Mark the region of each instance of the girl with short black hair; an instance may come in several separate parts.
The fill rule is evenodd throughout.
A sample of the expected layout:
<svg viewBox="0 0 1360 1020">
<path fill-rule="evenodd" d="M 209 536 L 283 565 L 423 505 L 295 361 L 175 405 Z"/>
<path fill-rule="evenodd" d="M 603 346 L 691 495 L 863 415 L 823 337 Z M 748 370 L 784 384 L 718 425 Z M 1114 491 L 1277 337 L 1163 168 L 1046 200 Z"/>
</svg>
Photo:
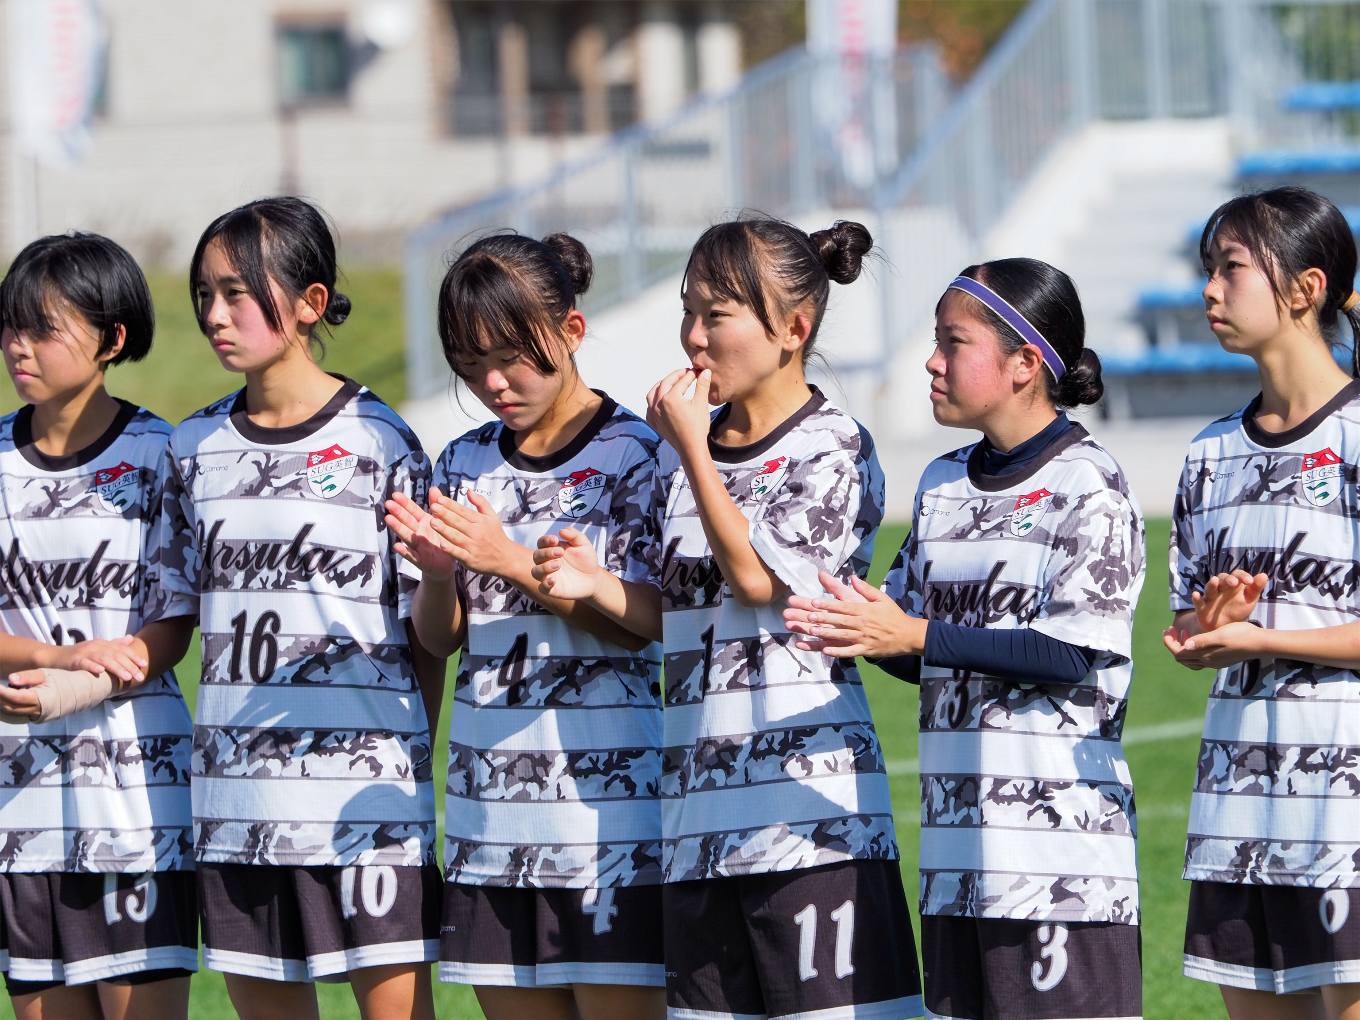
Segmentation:
<svg viewBox="0 0 1360 1020">
<path fill-rule="evenodd" d="M 1355 464 L 1360 457 L 1360 380 L 1347 377 L 1332 354 L 1346 317 L 1353 340 L 1360 335 L 1360 296 L 1354 292 L 1357 250 L 1345 217 L 1330 201 L 1303 188 L 1287 187 L 1235 198 L 1216 209 L 1200 240 L 1207 321 L 1224 349 L 1256 360 L 1262 393 L 1243 409 L 1205 428 L 1191 446 L 1177 494 L 1171 534 L 1171 605 L 1176 617 L 1164 640 L 1180 662 L 1193 668 L 1214 668 L 1190 817 L 1184 877 L 1192 882 L 1183 967 L 1188 976 L 1218 983 L 1232 1020 L 1310 1016 L 1338 1020 L 1355 1016 L 1360 998 L 1360 838 L 1354 819 L 1360 668 L 1356 620 L 1360 615 L 1360 540 L 1354 527 L 1360 508 Z M 1352 374 L 1360 374 L 1360 355 L 1352 354 Z"/>
<path fill-rule="evenodd" d="M 643 421 L 580 378 L 574 359 L 587 327 L 576 301 L 592 282 L 593 262 L 582 243 L 563 233 L 539 239 L 500 233 L 472 243 L 450 266 L 439 292 L 439 331 L 446 358 L 456 375 L 498 419 L 450 442 L 435 467 L 428 514 L 411 499 L 391 501 L 388 520 L 409 560 L 423 571 L 412 614 L 420 639 L 442 655 L 461 650 L 450 733 L 440 979 L 473 984 L 488 1020 L 609 1020 L 616 1017 L 658 1020 L 665 1015 L 662 928 L 660 625 L 657 587 L 657 435 Z M 534 577 L 534 547 L 546 543 L 592 568 L 579 592 Z M 585 604 L 607 582 L 605 611 Z"/>
<path fill-rule="evenodd" d="M 109 394 L 104 380 L 109 366 L 144 357 L 153 343 L 154 313 L 146 281 L 131 255 L 107 237 L 77 233 L 39 238 L 19 252 L 0 287 L 0 349 L 24 408 L 0 420 L 0 664 L 11 685 L 0 688 L 0 756 L 6 761 L 0 791 L 0 964 L 18 1020 L 57 1016 L 81 1020 L 187 1017 L 190 972 L 197 970 L 197 913 L 193 870 L 189 778 L 193 727 L 172 668 L 184 656 L 194 625 L 192 608 L 161 593 L 152 581 L 164 451 L 171 427 L 158 416 Z"/>
<path fill-rule="evenodd" d="M 912 530 L 880 590 L 822 574 L 830 598 L 794 596 L 784 616 L 805 649 L 820 649 L 836 663 L 862 654 L 902 679 L 920 683 L 921 881 L 922 948 L 927 1015 L 973 1020 L 1013 1017 L 1137 1017 L 1142 1011 L 1134 797 L 1120 742 L 1130 681 L 1132 620 L 1145 569 L 1143 520 L 1118 463 L 1063 410 L 1100 399 L 1099 358 L 1085 346 L 1084 315 L 1068 275 L 1035 259 L 1007 259 L 968 267 L 952 282 L 936 307 L 936 348 L 927 363 L 934 416 L 944 426 L 981 430 L 983 440 L 933 461 L 923 474 L 915 500 Z"/>
<path fill-rule="evenodd" d="M 232 1003 L 243 1018 L 317 1016 L 314 980 L 345 978 L 366 1017 L 433 1020 L 430 964 L 436 956 L 438 921 L 430 719 L 437 718 L 445 664 L 422 649 L 409 624 L 415 577 L 382 524 L 384 503 L 398 493 L 423 503 L 431 467 L 414 434 L 382 400 L 357 382 L 324 372 L 314 357 L 320 333 L 344 322 L 351 304 L 337 289 L 335 240 L 320 210 L 297 198 L 273 198 L 250 203 L 219 217 L 204 232 L 193 255 L 190 283 L 199 325 L 225 369 L 245 375 L 245 387 L 185 419 L 170 439 L 158 583 L 200 615 L 203 671 L 198 695 L 194 765 L 195 850 L 206 966 L 224 972 Z"/>
</svg>

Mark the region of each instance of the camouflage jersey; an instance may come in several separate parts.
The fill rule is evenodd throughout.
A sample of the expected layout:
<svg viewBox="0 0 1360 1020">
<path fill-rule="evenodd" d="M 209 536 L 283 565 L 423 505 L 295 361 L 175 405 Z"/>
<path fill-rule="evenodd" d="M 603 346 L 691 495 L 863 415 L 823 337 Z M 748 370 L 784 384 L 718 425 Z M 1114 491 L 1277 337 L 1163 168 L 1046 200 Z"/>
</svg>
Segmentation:
<svg viewBox="0 0 1360 1020">
<path fill-rule="evenodd" d="M 195 852 L 199 862 L 277 865 L 418 865 L 435 859 L 431 742 L 404 624 L 419 573 L 398 556 L 384 520 L 384 501 L 399 491 L 424 505 L 431 467 L 414 434 L 383 401 L 347 379 L 334 397 L 310 419 L 292 427 L 264 428 L 248 419 L 244 389 L 188 417 L 171 436 L 161 537 L 161 589 L 199 610 L 202 675 L 197 701 L 193 764 Z"/>
<path fill-rule="evenodd" d="M 1286 659 L 1249 661 L 1218 671 L 1210 690 L 1191 808 L 1184 877 L 1193 881 L 1323 887 L 1360 886 L 1360 828 L 1354 820 L 1360 783 L 1360 672 Z M 1339 626 L 1360 621 L 1360 503 L 1356 465 L 1360 458 L 1360 382 L 1353 382 L 1307 420 L 1286 432 L 1266 433 L 1255 424 L 1259 397 L 1244 409 L 1205 428 L 1191 445 L 1174 506 L 1170 551 L 1171 609 L 1191 610 L 1191 597 L 1213 574 L 1241 569 L 1270 576 L 1269 584 L 1250 618 L 1264 627 L 1294 630 Z"/>
<path fill-rule="evenodd" d="M 158 618 L 193 614 L 192 603 L 149 597 L 146 564 L 153 555 L 159 491 L 158 476 L 171 427 L 157 416 L 122 401 L 117 418 L 94 444 L 70 456 L 47 456 L 32 442 L 32 406 L 0 419 L 0 553 L 0 623 L 7 634 L 55 644 L 71 644 L 90 639 L 115 640 Z M 168 671 L 90 708 L 49 723 L 0 723 L 0 871 L 143 872 L 192 868 L 189 774 L 193 726 L 174 674 Z"/>
<path fill-rule="evenodd" d="M 666 685 L 664 807 L 666 882 L 810 868 L 852 859 L 898 858 L 884 758 L 855 662 L 799 650 L 783 622 L 783 599 L 761 608 L 744 608 L 733 598 L 707 543 L 690 484 L 672 448 L 663 445 L 661 461 L 666 495 L 661 564 Z M 806 404 L 765 438 L 747 447 L 708 446 L 728 492 L 750 522 L 749 537 L 758 556 L 795 594 L 822 595 L 817 572 L 826 570 L 844 579 L 866 575 L 884 504 L 883 477 L 868 432 L 815 389 Z M 715 429 L 728 409 L 715 413 Z"/>
<path fill-rule="evenodd" d="M 966 626 L 1005 629 L 1026 628 L 1097 653 L 1091 671 L 1079 684 L 1021 683 L 951 668 L 921 667 L 919 762 L 921 795 L 920 908 L 922 915 L 1137 924 L 1139 916 L 1133 786 L 1120 743 L 1131 676 L 1131 627 L 1145 572 L 1145 536 L 1141 514 L 1116 461 L 1077 425 L 1025 466 L 997 475 L 983 474 L 981 443 L 938 458 L 925 469 L 915 501 L 912 530 L 882 586 L 911 616 Z"/>
<path fill-rule="evenodd" d="M 459 884 L 543 888 L 658 884 L 661 871 L 661 730 L 660 649 L 655 644 L 635 653 L 572 627 L 503 579 L 458 568 L 455 579 L 467 613 L 467 635 L 459 664 L 451 722 L 445 822 L 446 878 Z M 605 568 L 628 582 L 649 582 L 654 576 L 657 533 L 656 433 L 606 396 L 600 410 L 572 441 L 554 454 L 534 458 L 516 450 L 513 433 L 499 423 L 486 424 L 449 444 L 435 466 L 434 485 L 466 503 L 469 490 L 481 493 L 498 512 L 508 537 L 532 550 L 540 537 L 573 526 L 588 536 Z"/>
</svg>

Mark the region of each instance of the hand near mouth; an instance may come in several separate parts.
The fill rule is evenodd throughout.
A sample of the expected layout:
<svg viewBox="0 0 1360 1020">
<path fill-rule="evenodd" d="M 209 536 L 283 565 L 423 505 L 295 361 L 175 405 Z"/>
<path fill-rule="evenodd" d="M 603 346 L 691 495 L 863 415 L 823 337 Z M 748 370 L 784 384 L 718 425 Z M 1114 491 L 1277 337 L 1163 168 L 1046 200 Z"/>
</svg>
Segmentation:
<svg viewBox="0 0 1360 1020">
<path fill-rule="evenodd" d="M 647 398 L 647 421 L 666 441 L 683 454 L 702 449 L 706 451 L 710 425 L 709 392 L 712 380 L 711 370 L 706 369 L 699 371 L 692 366 L 673 371 L 651 389 Z M 686 398 L 685 393 L 692 382 L 694 388 L 692 397 Z"/>
</svg>

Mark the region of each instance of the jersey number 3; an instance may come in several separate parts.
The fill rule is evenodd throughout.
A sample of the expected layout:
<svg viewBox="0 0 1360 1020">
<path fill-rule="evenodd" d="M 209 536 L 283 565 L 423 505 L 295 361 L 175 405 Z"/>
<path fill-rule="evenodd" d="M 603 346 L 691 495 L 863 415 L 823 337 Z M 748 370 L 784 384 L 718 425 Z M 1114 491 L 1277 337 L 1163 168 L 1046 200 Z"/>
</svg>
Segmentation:
<svg viewBox="0 0 1360 1020">
<path fill-rule="evenodd" d="M 1041 960 L 1033 962 L 1031 968 L 1031 978 L 1033 986 L 1038 992 L 1047 992 L 1057 987 L 1062 981 L 1068 969 L 1068 955 L 1065 947 L 1069 932 L 1065 926 L 1057 924 L 1044 924 L 1037 929 L 1037 937 L 1042 947 L 1040 951 Z"/>
</svg>

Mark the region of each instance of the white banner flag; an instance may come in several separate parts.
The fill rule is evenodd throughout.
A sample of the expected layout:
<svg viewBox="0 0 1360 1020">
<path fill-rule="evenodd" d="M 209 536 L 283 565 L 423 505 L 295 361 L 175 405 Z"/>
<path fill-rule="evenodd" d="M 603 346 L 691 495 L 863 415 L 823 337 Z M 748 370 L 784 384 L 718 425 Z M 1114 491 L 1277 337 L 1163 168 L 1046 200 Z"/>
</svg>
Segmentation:
<svg viewBox="0 0 1360 1020">
<path fill-rule="evenodd" d="M 14 143 L 20 152 L 54 166 L 71 166 L 80 159 L 89 141 L 91 122 L 104 71 L 106 30 L 96 0 L 6 0 L 11 111 Z"/>
<path fill-rule="evenodd" d="M 839 178 L 856 189 L 870 189 L 881 174 L 890 172 L 896 161 L 896 124 L 891 85 L 891 68 L 886 65 L 896 50 L 897 0 L 806 0 L 807 47 L 820 63 L 813 95 L 814 114 L 819 128 L 834 152 Z"/>
</svg>

